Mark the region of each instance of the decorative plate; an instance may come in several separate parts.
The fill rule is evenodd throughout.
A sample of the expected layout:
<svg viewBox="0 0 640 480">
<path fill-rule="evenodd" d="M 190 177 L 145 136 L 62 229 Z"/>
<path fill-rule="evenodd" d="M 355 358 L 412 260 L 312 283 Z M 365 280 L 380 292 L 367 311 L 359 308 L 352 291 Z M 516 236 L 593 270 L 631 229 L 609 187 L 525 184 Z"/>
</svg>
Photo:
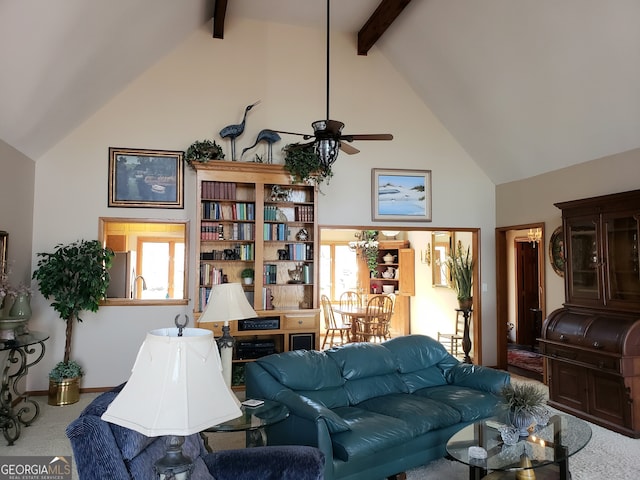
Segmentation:
<svg viewBox="0 0 640 480">
<path fill-rule="evenodd" d="M 549 257 L 551 265 L 556 274 L 564 278 L 565 263 L 563 231 L 561 226 L 555 229 L 550 238 L 549 247 Z"/>
</svg>

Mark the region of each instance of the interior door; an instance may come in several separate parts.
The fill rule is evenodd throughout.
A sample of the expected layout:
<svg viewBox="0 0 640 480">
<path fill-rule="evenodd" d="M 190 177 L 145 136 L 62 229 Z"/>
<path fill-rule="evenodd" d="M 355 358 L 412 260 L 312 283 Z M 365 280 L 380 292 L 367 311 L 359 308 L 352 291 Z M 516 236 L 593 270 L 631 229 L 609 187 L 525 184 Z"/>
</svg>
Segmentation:
<svg viewBox="0 0 640 480">
<path fill-rule="evenodd" d="M 527 241 L 525 242 L 520 241 L 516 243 L 516 275 L 517 319 L 516 342 L 520 345 L 534 345 L 536 338 L 540 336 L 540 332 L 536 332 L 535 319 L 533 309 L 538 309 L 540 304 L 539 299 L 539 280 L 538 261 L 539 245 Z"/>
</svg>

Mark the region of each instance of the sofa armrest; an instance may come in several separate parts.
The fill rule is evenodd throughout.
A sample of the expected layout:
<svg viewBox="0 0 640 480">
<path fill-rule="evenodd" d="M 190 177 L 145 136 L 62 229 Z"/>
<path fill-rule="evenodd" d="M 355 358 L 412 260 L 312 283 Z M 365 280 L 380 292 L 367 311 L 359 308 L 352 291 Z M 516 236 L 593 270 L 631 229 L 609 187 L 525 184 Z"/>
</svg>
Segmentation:
<svg viewBox="0 0 640 480">
<path fill-rule="evenodd" d="M 108 423 L 93 415 L 86 415 L 78 418 L 69 424 L 66 430 L 66 434 L 71 444 L 78 472 L 79 478 L 96 479 L 106 478 L 123 479 L 128 479 L 130 476 L 121 454 L 117 448 L 115 439 Z"/>
<path fill-rule="evenodd" d="M 306 446 L 271 446 L 269 447 L 258 447 L 249 449 L 229 450 L 218 451 L 204 456 L 203 458 L 211 474 L 218 480 L 254 480 L 258 478 L 262 480 L 322 480 L 324 472 L 324 455 L 318 448 Z"/>
<path fill-rule="evenodd" d="M 307 397 L 298 394 L 290 390 L 282 390 L 277 394 L 275 399 L 288 407 L 291 413 L 298 416 L 312 421 L 316 424 L 320 419 L 325 422 L 330 433 L 337 433 L 350 430 L 349 425 L 338 415 L 323 405 Z"/>
<path fill-rule="evenodd" d="M 504 386 L 510 383 L 510 373 L 483 366 L 461 363 L 452 367 L 446 374 L 447 383 L 472 388 L 496 394 L 499 394 Z"/>
</svg>

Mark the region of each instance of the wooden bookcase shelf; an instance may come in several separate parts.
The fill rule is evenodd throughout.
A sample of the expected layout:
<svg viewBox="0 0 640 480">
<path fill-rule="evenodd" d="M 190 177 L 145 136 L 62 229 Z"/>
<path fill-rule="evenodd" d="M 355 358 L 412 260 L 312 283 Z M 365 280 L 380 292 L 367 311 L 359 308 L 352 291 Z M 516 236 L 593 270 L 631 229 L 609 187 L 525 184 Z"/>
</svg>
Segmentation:
<svg viewBox="0 0 640 480">
<path fill-rule="evenodd" d="M 317 188 L 307 185 L 293 184 L 281 165 L 216 161 L 196 165 L 198 214 L 196 250 L 196 289 L 198 296 L 194 303 L 194 314 L 197 320 L 205 305 L 212 285 L 226 281 L 242 283 L 241 272 L 248 267 L 254 270 L 254 283 L 243 287 L 261 322 L 254 322 L 249 329 L 244 329 L 240 322 L 231 322 L 231 334 L 237 340 L 234 349 L 232 382 L 235 388 L 241 388 L 243 383 L 243 366 L 263 354 L 284 352 L 300 348 L 319 349 L 318 266 Z M 221 324 L 202 323 L 198 327 L 211 329 L 216 337 L 221 335 Z"/>
</svg>

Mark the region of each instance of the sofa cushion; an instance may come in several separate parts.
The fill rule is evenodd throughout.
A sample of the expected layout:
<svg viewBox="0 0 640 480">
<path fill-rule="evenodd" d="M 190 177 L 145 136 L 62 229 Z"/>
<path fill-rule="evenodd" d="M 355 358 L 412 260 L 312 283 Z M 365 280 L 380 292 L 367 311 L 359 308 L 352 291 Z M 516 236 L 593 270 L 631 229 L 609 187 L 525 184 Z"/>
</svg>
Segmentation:
<svg viewBox="0 0 640 480">
<path fill-rule="evenodd" d="M 367 400 L 356 406 L 360 408 L 403 420 L 412 431 L 414 436 L 419 436 L 427 432 L 459 423 L 461 419 L 460 412 L 442 402 L 416 395 L 406 394 L 393 394 Z"/>
<path fill-rule="evenodd" d="M 382 346 L 386 348 L 394 355 L 401 380 L 406 385 L 408 392 L 412 393 L 420 389 L 433 386 L 445 385 L 448 383 L 445 373 L 459 362 L 447 352 L 441 344 L 429 337 L 422 335 L 410 335 L 412 336 L 397 337 L 383 343 Z"/>
<path fill-rule="evenodd" d="M 324 352 L 300 350 L 296 350 L 268 356 L 256 360 L 260 365 L 282 384 L 294 390 L 316 390 L 341 386 L 344 382 L 340 371 L 337 366 Z"/>
<path fill-rule="evenodd" d="M 344 379 L 351 380 L 395 373 L 397 372 L 396 360 L 389 350 L 378 344 L 368 343 L 351 343 L 344 346 L 327 350 L 326 354 L 335 361 Z"/>
<path fill-rule="evenodd" d="M 407 442 L 413 438 L 412 430 L 407 423 L 402 420 L 355 407 L 341 407 L 335 410 L 349 426 L 351 430 L 331 435 L 334 457 L 347 462 L 354 457 L 370 456 L 394 446 Z"/>
<path fill-rule="evenodd" d="M 345 386 L 346 391 L 351 405 L 356 405 L 371 398 L 378 397 L 395 393 L 407 393 L 407 388 L 396 373 L 375 376 L 348 381 Z"/>
<path fill-rule="evenodd" d="M 440 364 L 441 369 L 446 370 L 459 362 L 447 352 L 443 345 L 428 336 L 422 335 L 410 335 L 393 338 L 381 344 L 385 348 L 389 350 L 395 357 L 395 363 L 400 373 L 408 373 L 423 370 L 426 368 Z"/>
<path fill-rule="evenodd" d="M 458 411 L 463 422 L 470 422 L 495 415 L 500 403 L 500 398 L 494 394 L 470 388 L 453 385 L 430 387 L 416 391 L 413 395 L 419 395 L 445 404 Z"/>
<path fill-rule="evenodd" d="M 491 368 L 482 366 L 461 363 L 447 371 L 446 376 L 448 383 L 460 386 L 462 386 L 499 394 L 504 386 L 510 382 L 510 377 L 509 373 Z"/>
</svg>

